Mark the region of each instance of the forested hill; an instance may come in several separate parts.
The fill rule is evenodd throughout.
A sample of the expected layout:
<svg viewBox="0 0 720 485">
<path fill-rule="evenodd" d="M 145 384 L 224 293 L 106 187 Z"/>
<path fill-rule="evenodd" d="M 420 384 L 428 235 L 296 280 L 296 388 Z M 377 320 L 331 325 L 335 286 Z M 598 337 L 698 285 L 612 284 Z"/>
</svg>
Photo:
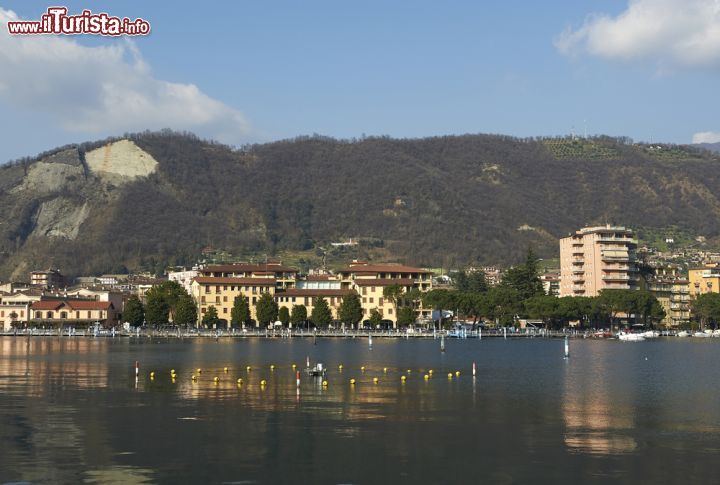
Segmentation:
<svg viewBox="0 0 720 485">
<path fill-rule="evenodd" d="M 708 237 L 720 234 L 720 163 L 717 155 L 683 146 L 635 146 L 624 140 L 601 138 L 590 140 L 523 140 L 502 136 L 472 135 L 403 140 L 382 137 L 348 141 L 309 137 L 233 149 L 185 134 L 164 132 L 141 134 L 63 149 L 0 167 L 0 279 L 25 278 L 30 269 L 58 267 L 67 274 L 107 273 L 123 265 L 132 271 L 149 260 L 171 263 L 191 263 L 208 244 L 237 254 L 264 253 L 315 248 L 351 237 L 371 238 L 383 246 L 383 258 L 424 265 L 515 262 L 531 244 L 542 257 L 557 255 L 557 238 L 583 225 L 609 222 L 631 226 L 662 227 L 676 224 Z"/>
</svg>

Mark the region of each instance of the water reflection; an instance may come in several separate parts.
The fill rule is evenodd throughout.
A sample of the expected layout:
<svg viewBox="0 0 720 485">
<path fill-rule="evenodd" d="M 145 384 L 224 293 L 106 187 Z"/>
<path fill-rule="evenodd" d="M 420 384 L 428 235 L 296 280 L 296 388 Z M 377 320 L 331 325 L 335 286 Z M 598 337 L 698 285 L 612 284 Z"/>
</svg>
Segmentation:
<svg viewBox="0 0 720 485">
<path fill-rule="evenodd" d="M 620 454 L 633 452 L 638 446 L 636 441 L 629 433 L 635 426 L 635 409 L 628 394 L 612 391 L 610 381 L 616 377 L 612 375 L 609 359 L 613 357 L 607 350 L 607 346 L 584 346 L 584 354 L 580 357 L 583 361 L 593 363 L 589 366 L 585 366 L 581 363 L 576 367 L 576 359 L 567 361 L 564 376 L 564 386 L 562 404 L 562 410 L 565 426 L 564 442 L 570 451 L 575 452 L 602 455 Z"/>
<path fill-rule="evenodd" d="M 0 339 L 0 351 L 3 357 L 0 361 L 0 391 L 5 393 L 39 397 L 46 395 L 54 386 L 69 386 L 87 389 L 108 387 L 108 366 L 106 357 L 107 343 L 106 339 L 64 338 L 43 338 L 7 337 Z"/>
</svg>

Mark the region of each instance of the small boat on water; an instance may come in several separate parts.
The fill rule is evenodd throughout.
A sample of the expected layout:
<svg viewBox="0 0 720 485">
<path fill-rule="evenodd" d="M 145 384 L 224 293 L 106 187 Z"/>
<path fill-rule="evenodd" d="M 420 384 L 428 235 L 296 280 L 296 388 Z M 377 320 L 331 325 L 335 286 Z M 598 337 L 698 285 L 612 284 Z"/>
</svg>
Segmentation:
<svg viewBox="0 0 720 485">
<path fill-rule="evenodd" d="M 639 334 L 641 335 L 647 339 L 648 338 L 658 338 L 660 335 L 661 334 L 657 331 L 651 330 Z"/>
<path fill-rule="evenodd" d="M 613 335 L 609 332 L 605 331 L 598 331 L 593 334 L 594 339 L 595 338 L 611 338 L 612 336 Z"/>
<path fill-rule="evenodd" d="M 326 375 L 326 370 L 323 365 L 322 363 L 315 363 L 317 364 L 313 367 L 307 367 L 305 370 L 306 374 L 313 377 L 325 377 Z"/>
<path fill-rule="evenodd" d="M 689 332 L 685 331 L 681 331 L 677 333 L 677 337 L 686 337 L 690 336 Z"/>
<path fill-rule="evenodd" d="M 693 334 L 693 337 L 702 338 L 709 338 L 713 336 L 712 331 L 698 331 Z"/>
<path fill-rule="evenodd" d="M 617 338 L 622 341 L 643 341 L 646 339 L 644 335 L 639 333 L 629 333 L 622 331 L 617 334 Z"/>
</svg>

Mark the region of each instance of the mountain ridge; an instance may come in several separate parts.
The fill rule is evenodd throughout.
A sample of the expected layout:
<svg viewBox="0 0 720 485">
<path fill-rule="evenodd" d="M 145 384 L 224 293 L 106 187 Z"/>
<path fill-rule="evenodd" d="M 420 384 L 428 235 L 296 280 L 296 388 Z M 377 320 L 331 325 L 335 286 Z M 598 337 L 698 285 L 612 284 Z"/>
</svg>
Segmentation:
<svg viewBox="0 0 720 485">
<path fill-rule="evenodd" d="M 208 244 L 237 254 L 256 253 L 273 255 L 285 250 L 311 250 L 348 237 L 363 237 L 381 241 L 385 258 L 427 266 L 508 263 L 518 261 L 530 245 L 546 258 L 557 254 L 557 238 L 584 225 L 610 222 L 632 226 L 666 227 L 674 224 L 711 237 L 720 233 L 720 199 L 714 193 L 720 179 L 718 156 L 684 145 L 635 145 L 625 138 L 561 139 L 522 139 L 497 135 L 465 135 L 410 139 L 380 137 L 346 140 L 315 136 L 233 148 L 200 139 L 189 133 L 147 132 L 66 147 L 0 168 L 0 272 L 0 278 L 25 278 L 28 270 L 56 266 L 71 275 L 111 272 L 119 268 L 134 269 L 151 264 L 191 264 Z M 125 139 L 148 157 L 130 177 L 102 171 L 115 166 L 112 144 Z M 368 257 L 362 247 L 353 256 Z"/>
</svg>

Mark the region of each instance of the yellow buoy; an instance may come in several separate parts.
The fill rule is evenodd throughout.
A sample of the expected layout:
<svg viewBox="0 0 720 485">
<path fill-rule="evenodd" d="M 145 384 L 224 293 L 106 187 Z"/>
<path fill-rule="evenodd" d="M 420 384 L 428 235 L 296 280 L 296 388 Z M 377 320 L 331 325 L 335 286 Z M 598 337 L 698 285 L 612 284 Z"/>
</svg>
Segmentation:
<svg viewBox="0 0 720 485">
<path fill-rule="evenodd" d="M 433 370 L 431 369 L 429 369 L 428 374 L 431 375 L 433 374 Z"/>
<path fill-rule="evenodd" d="M 224 372 L 227 373 L 228 373 L 228 367 L 224 367 Z"/>
<path fill-rule="evenodd" d="M 199 375 L 202 371 L 202 369 L 200 368 L 199 369 L 198 367 L 197 372 Z"/>
<path fill-rule="evenodd" d="M 237 384 L 239 384 L 239 385 L 243 383 L 243 382 L 242 378 L 238 378 L 237 380 Z"/>
<path fill-rule="evenodd" d="M 272 372 L 275 368 L 275 366 L 273 365 L 272 366 L 271 364 L 270 369 Z"/>
<path fill-rule="evenodd" d="M 384 373 L 387 373 L 387 367 L 384 367 L 383 370 Z"/>
<path fill-rule="evenodd" d="M 402 375 L 401 377 L 401 381 L 404 382 L 406 380 L 406 376 Z"/>
<path fill-rule="evenodd" d="M 362 372 L 365 372 L 365 366 L 362 366 L 361 369 Z"/>
<path fill-rule="evenodd" d="M 264 380 L 261 380 L 260 384 L 261 386 L 265 386 L 267 384 L 266 381 L 267 380 L 262 379 Z"/>
<path fill-rule="evenodd" d="M 407 373 L 411 373 L 411 369 L 407 369 Z"/>
<path fill-rule="evenodd" d="M 429 379 L 429 375 L 427 374 L 425 374 L 424 377 L 425 380 L 428 380 Z"/>
<path fill-rule="evenodd" d="M 296 369 L 297 365 L 296 367 L 296 364 L 292 364 L 292 368 L 293 370 Z"/>
<path fill-rule="evenodd" d="M 343 365 L 341 363 L 338 367 L 339 370 L 342 370 L 343 369 Z"/>
<path fill-rule="evenodd" d="M 325 387 L 329 386 L 328 385 L 328 381 L 326 380 L 325 380 L 322 382 L 322 386 Z"/>
<path fill-rule="evenodd" d="M 151 379 L 154 378 L 155 374 L 154 372 L 150 372 L 150 377 Z"/>
<path fill-rule="evenodd" d="M 175 370 L 173 369 L 171 369 L 170 374 L 175 374 Z"/>
<path fill-rule="evenodd" d="M 373 381 L 376 385 L 379 381 L 379 380 L 376 376 L 374 379 L 373 377 Z"/>
<path fill-rule="evenodd" d="M 247 366 L 246 369 L 248 372 L 251 371 L 251 366 Z"/>
<path fill-rule="evenodd" d="M 355 384 L 356 380 L 353 378 L 350 379 L 350 384 L 353 385 Z"/>
<path fill-rule="evenodd" d="M 214 377 L 213 381 L 216 383 L 219 382 L 219 378 L 217 377 L 218 376 Z"/>
<path fill-rule="evenodd" d="M 457 377 L 459 377 L 461 373 L 459 372 L 461 371 L 456 371 L 456 373 L 455 373 Z"/>
<path fill-rule="evenodd" d="M 453 375 L 452 373 L 448 373 L 448 378 L 451 379 L 452 379 Z"/>
</svg>

